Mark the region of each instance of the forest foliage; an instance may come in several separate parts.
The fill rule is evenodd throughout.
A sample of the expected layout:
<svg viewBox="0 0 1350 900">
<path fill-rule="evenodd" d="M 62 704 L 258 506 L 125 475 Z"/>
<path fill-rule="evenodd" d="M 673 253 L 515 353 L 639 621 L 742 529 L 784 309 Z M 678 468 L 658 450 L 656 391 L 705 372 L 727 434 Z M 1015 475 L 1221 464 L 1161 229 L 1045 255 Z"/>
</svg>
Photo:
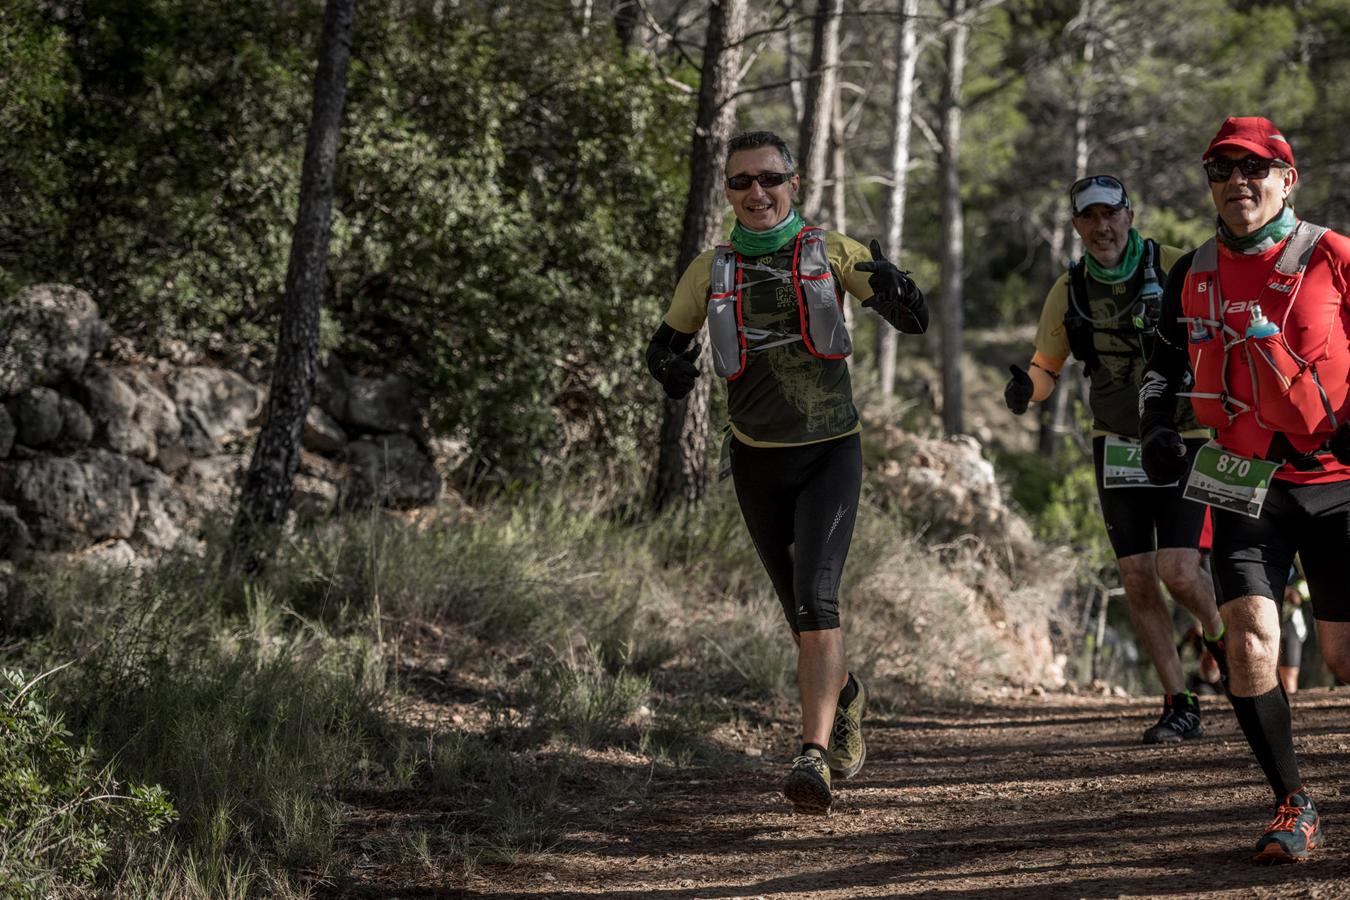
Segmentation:
<svg viewBox="0 0 1350 900">
<path fill-rule="evenodd" d="M 338 180 L 324 344 L 357 368 L 399 369 L 417 384 L 435 432 L 461 437 L 493 471 L 520 476 L 578 449 L 598 458 L 638 460 L 656 425 L 655 392 L 644 383 L 639 352 L 668 299 L 684 198 L 704 4 L 647 2 L 626 49 L 614 28 L 619 4 L 541 0 L 503 4 L 378 0 L 360 6 Z M 267 360 L 280 307 L 322 7 L 315 0 L 189 3 L 184 0 L 14 0 L 0 15 L 0 294 L 37 281 L 66 281 L 91 290 L 116 330 L 150 353 L 184 345 L 224 356 L 250 352 Z M 1086 116 L 1088 170 L 1117 172 L 1135 195 L 1140 225 L 1167 242 L 1191 246 L 1208 230 L 1212 212 L 1197 160 L 1225 114 L 1268 114 L 1291 136 L 1305 178 L 1295 198 L 1309 217 L 1344 228 L 1350 164 L 1339 130 L 1350 101 L 1342 91 L 1350 10 L 1338 2 L 1013 0 L 989 3 L 974 25 L 963 95 L 962 195 L 967 207 L 966 322 L 976 328 L 1031 321 L 1070 247 L 1063 193 L 1076 168 L 1075 121 Z M 847 230 L 864 240 L 883 232 L 897 3 L 856 0 L 845 5 L 841 32 L 844 168 L 827 176 L 847 186 Z M 753 3 L 738 113 L 741 125 L 795 135 L 802 111 L 799 75 L 810 50 L 810 3 Z M 904 266 L 934 286 L 939 249 L 935 132 L 945 19 L 939 4 L 919 4 L 919 58 Z"/>
</svg>

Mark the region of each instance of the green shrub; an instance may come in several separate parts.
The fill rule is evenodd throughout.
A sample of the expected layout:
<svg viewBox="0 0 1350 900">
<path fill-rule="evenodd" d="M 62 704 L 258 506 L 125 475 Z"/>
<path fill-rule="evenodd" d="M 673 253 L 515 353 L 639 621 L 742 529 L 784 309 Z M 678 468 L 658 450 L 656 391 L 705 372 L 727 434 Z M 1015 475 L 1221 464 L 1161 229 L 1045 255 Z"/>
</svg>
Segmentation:
<svg viewBox="0 0 1350 900">
<path fill-rule="evenodd" d="M 41 897 L 52 885 L 62 882 L 84 883 L 94 879 L 114 845 L 159 831 L 175 818 L 175 811 L 161 786 L 119 785 L 109 767 L 99 767 L 89 744 L 75 745 L 60 716 L 48 713 L 22 674 L 7 669 L 0 674 L 0 894 L 9 897 Z"/>
</svg>

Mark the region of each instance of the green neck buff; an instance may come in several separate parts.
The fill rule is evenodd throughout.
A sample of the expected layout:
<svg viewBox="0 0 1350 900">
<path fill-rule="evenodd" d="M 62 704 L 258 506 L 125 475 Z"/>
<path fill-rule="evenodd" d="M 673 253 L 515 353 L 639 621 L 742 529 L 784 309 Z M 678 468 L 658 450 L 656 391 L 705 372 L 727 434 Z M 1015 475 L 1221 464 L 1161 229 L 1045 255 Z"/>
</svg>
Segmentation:
<svg viewBox="0 0 1350 900">
<path fill-rule="evenodd" d="M 730 240 L 736 251 L 745 256 L 762 256 L 774 253 L 796 237 L 807 224 L 794 208 L 783 221 L 773 228 L 763 231 L 755 231 L 745 228 L 738 221 L 731 233 Z"/>
<path fill-rule="evenodd" d="M 1139 264 L 1143 251 L 1143 241 L 1137 230 L 1131 228 L 1128 235 L 1126 245 L 1121 261 L 1116 267 L 1108 269 L 1104 267 L 1088 252 L 1083 255 L 1088 274 L 1097 282 L 1105 284 L 1115 284 L 1128 280 L 1134 273 Z"/>
<path fill-rule="evenodd" d="M 1217 222 L 1217 239 L 1231 250 L 1244 254 L 1258 254 L 1264 252 L 1284 240 L 1298 224 L 1292 208 L 1285 206 L 1279 215 L 1256 231 L 1244 236 L 1235 236 L 1220 218 Z"/>
</svg>

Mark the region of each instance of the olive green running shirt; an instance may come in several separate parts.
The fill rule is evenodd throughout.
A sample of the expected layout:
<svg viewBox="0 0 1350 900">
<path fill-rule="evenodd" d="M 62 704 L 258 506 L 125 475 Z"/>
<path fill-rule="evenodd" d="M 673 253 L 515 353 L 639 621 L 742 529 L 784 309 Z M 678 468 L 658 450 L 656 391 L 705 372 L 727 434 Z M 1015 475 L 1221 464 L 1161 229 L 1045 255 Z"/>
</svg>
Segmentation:
<svg viewBox="0 0 1350 900">
<path fill-rule="evenodd" d="M 743 316 L 749 351 L 744 372 L 728 384 L 728 411 L 732 430 L 738 439 L 753 446 L 794 446 L 818 442 L 858 432 L 861 424 L 853 400 L 847 359 L 827 360 L 813 356 L 800 339 L 772 346 L 777 342 L 801 334 L 800 312 L 790 276 L 795 240 L 765 257 L 744 258 Z M 713 249 L 700 254 L 683 273 L 664 321 L 673 329 L 688 334 L 696 333 L 706 320 Z M 861 300 L 872 296 L 867 273 L 854 270 L 857 264 L 871 259 L 868 248 L 841 233 L 826 232 L 827 255 L 837 284 Z"/>
<path fill-rule="evenodd" d="M 1130 279 L 1117 284 L 1103 284 L 1084 272 L 1088 296 L 1085 314 L 1102 328 L 1094 328 L 1094 343 L 1101 365 L 1090 377 L 1089 404 L 1093 414 L 1093 432 L 1137 437 L 1139 425 L 1139 391 L 1147 361 L 1141 337 L 1133 333 L 1129 313 L 1144 283 L 1143 259 Z M 1069 273 L 1065 272 L 1052 287 L 1044 304 L 1035 340 L 1035 349 L 1050 360 L 1061 364 L 1072 354 L 1064 323 L 1069 301 Z M 1176 413 L 1178 431 L 1203 433 L 1187 399 L 1179 397 Z M 1183 253 L 1180 249 L 1159 245 L 1160 266 L 1165 274 Z M 1109 333 L 1117 328 L 1130 334 Z"/>
</svg>

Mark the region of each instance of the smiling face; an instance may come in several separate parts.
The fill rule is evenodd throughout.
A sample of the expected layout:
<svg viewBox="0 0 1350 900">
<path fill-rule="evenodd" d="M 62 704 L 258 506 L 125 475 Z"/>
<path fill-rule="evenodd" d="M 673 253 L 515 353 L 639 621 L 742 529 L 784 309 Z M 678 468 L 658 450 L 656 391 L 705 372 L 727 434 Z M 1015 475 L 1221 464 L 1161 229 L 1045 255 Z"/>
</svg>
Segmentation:
<svg viewBox="0 0 1350 900">
<path fill-rule="evenodd" d="M 1284 207 L 1286 198 L 1298 179 L 1297 171 L 1291 167 L 1272 166 L 1264 178 L 1254 179 L 1245 177 L 1236 165 L 1227 181 L 1210 183 L 1214 203 L 1219 216 L 1233 234 L 1240 237 L 1254 232 L 1278 216 Z M 1237 160 L 1253 154 L 1245 149 L 1225 147 L 1217 151 L 1215 155 Z"/>
<path fill-rule="evenodd" d="M 1115 209 L 1102 204 L 1092 204 L 1071 220 L 1083 243 L 1084 249 L 1104 268 L 1111 269 L 1119 265 L 1123 257 L 1133 219 L 1133 209 L 1126 207 Z"/>
<path fill-rule="evenodd" d="M 800 177 L 794 174 L 790 179 L 778 186 L 766 189 L 756 181 L 744 190 L 725 189 L 727 198 L 739 223 L 744 227 L 756 231 L 768 230 L 783 221 L 788 215 L 800 184 Z M 790 169 L 774 147 L 766 146 L 734 152 L 728 159 L 726 173 L 728 177 L 738 175 L 756 175 L 766 172 L 784 173 Z"/>
</svg>

